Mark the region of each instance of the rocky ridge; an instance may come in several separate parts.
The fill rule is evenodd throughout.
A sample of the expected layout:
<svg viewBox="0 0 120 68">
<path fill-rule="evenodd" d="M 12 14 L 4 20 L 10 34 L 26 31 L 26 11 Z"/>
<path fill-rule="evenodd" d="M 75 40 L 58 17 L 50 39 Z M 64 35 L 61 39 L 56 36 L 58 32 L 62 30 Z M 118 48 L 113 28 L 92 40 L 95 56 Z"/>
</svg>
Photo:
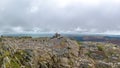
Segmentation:
<svg viewBox="0 0 120 68">
<path fill-rule="evenodd" d="M 91 42 L 78 42 L 74 40 L 68 39 L 70 38 L 63 37 L 57 34 L 51 38 L 44 37 L 42 38 L 21 37 L 1 37 L 0 44 L 0 68 L 120 68 L 120 47 L 114 44 L 109 43 Z"/>
</svg>

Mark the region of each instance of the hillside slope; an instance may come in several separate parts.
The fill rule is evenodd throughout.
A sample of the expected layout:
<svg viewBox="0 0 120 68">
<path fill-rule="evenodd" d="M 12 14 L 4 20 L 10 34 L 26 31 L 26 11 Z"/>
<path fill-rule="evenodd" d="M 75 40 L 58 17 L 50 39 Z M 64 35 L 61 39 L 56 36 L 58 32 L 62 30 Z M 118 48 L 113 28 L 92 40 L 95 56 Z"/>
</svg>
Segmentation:
<svg viewBox="0 0 120 68">
<path fill-rule="evenodd" d="M 3 37 L 1 38 L 0 47 L 0 68 L 120 68 L 120 47 L 115 45 L 115 44 L 106 43 L 90 42 L 78 42 L 74 40 L 71 40 L 71 39 L 59 36 L 55 36 L 51 38 L 45 38 L 47 37 L 41 38 L 21 37 Z"/>
</svg>

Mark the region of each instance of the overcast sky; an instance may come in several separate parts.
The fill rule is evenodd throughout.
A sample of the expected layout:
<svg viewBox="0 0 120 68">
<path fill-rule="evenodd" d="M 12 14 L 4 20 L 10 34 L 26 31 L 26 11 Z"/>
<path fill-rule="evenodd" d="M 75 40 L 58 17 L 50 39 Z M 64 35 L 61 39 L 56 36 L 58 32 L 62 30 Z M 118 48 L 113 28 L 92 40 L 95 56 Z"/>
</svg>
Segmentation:
<svg viewBox="0 0 120 68">
<path fill-rule="evenodd" d="M 36 33 L 53 32 L 70 33 L 96 33 L 115 34 L 120 34 L 120 0 L 0 0 L 0 32 L 3 33 Z"/>
</svg>

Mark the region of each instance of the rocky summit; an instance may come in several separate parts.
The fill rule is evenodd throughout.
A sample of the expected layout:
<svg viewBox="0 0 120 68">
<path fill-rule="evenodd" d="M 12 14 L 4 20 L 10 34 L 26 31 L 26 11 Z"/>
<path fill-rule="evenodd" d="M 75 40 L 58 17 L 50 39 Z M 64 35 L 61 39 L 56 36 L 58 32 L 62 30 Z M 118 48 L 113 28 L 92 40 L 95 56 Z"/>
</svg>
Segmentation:
<svg viewBox="0 0 120 68">
<path fill-rule="evenodd" d="M 99 42 L 79 42 L 75 40 L 68 38 L 60 36 L 60 34 L 56 34 L 56 35 L 50 38 L 50 37 L 33 38 L 31 37 L 8 37 L 2 36 L 0 39 L 0 68 L 120 68 L 120 46 L 115 45 L 117 44 Z"/>
</svg>

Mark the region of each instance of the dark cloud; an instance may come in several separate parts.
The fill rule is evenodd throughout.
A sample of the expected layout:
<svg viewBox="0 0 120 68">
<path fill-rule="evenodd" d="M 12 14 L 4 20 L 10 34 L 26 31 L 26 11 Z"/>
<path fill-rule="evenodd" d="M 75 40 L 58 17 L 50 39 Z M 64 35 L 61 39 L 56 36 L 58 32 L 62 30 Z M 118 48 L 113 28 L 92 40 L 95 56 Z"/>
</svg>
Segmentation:
<svg viewBox="0 0 120 68">
<path fill-rule="evenodd" d="M 92 1 L 86 0 L 1 0 L 0 3 L 0 32 L 10 33 L 11 32 L 32 32 L 30 33 L 39 32 L 75 32 L 80 33 L 78 32 L 87 33 L 106 33 L 106 32 L 110 33 L 111 31 L 117 33 L 118 30 L 119 32 L 120 26 L 120 12 L 120 1 L 116 0 L 90 0 Z"/>
</svg>

